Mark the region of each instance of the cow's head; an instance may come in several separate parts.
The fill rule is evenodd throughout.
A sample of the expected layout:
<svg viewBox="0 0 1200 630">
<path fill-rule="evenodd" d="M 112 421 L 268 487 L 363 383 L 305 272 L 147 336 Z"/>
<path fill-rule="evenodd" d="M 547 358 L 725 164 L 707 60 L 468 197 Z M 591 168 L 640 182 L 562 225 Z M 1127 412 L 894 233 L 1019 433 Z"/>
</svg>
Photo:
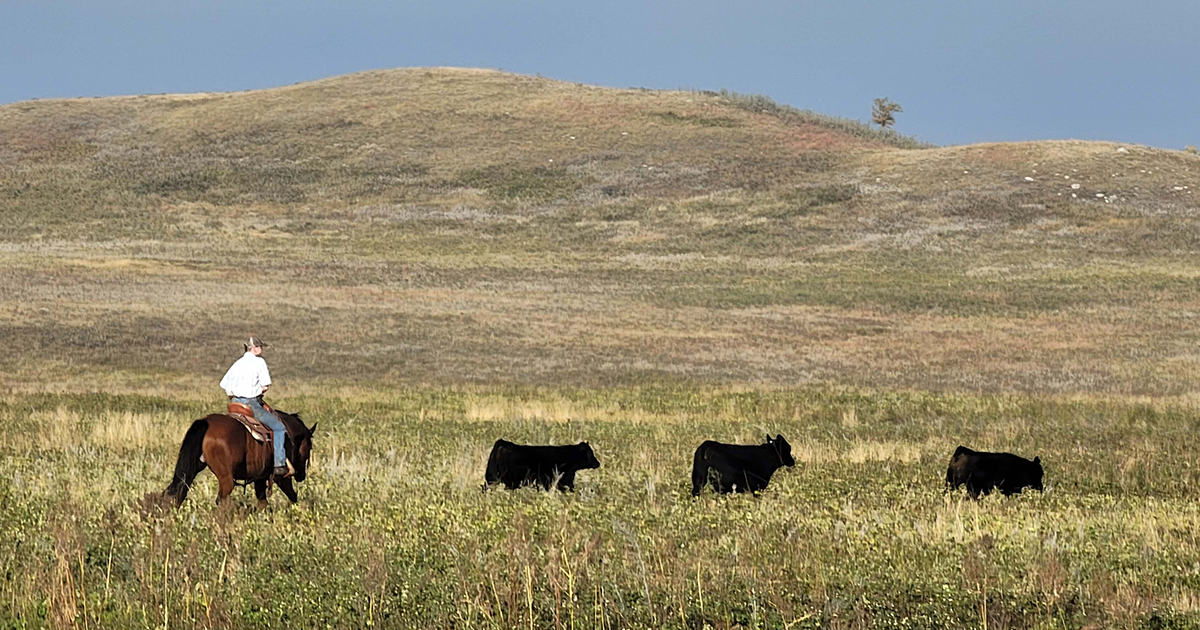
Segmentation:
<svg viewBox="0 0 1200 630">
<path fill-rule="evenodd" d="M 773 446 L 779 458 L 781 465 L 790 467 L 795 465 L 795 461 L 791 453 L 791 449 L 790 445 L 780 433 L 773 440 L 768 434 L 766 437 L 766 444 Z"/>
<path fill-rule="evenodd" d="M 1044 472 L 1040 462 L 1040 457 L 1035 457 L 1030 467 L 1030 477 L 1028 480 L 1028 485 L 1033 488 L 1039 491 L 1044 491 L 1043 484 L 1043 478 Z"/>
<path fill-rule="evenodd" d="M 577 462 L 580 469 L 596 469 L 600 467 L 600 463 L 597 459 L 592 449 L 588 443 L 585 441 L 576 445 L 577 453 Z"/>
</svg>

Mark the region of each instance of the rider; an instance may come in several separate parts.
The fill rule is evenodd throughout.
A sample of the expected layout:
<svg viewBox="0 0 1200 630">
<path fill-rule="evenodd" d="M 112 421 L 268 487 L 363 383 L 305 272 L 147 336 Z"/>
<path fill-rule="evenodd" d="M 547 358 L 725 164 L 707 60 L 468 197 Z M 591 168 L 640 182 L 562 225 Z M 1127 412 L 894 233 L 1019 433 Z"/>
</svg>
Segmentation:
<svg viewBox="0 0 1200 630">
<path fill-rule="evenodd" d="M 266 410 L 263 406 L 261 395 L 269 389 L 271 382 L 267 365 L 261 354 L 267 345 L 252 335 L 244 344 L 245 354 L 230 367 L 220 382 L 221 388 L 225 390 L 231 401 L 244 404 L 251 408 L 256 419 L 273 431 L 274 474 L 279 477 L 284 477 L 290 474 L 290 468 L 284 451 L 285 427 L 275 414 Z"/>
</svg>

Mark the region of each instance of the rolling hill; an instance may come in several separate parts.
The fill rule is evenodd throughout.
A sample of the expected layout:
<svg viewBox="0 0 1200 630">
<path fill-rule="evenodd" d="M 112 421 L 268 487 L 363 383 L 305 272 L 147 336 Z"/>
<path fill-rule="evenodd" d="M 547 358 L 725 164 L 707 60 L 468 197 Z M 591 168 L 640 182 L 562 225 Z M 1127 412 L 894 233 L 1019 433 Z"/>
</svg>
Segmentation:
<svg viewBox="0 0 1200 630">
<path fill-rule="evenodd" d="M 106 389 L 189 388 L 207 392 L 251 330 L 275 344 L 272 365 L 286 388 L 466 383 L 589 386 L 681 382 L 772 387 L 814 383 L 887 388 L 1186 396 L 1200 373 L 1196 320 L 1200 305 L 1200 156 L 1175 151 L 1103 142 L 1056 141 L 930 147 L 894 133 L 780 106 L 765 98 L 725 93 L 603 88 L 484 70 L 433 68 L 368 72 L 261 91 L 20 102 L 0 107 L 0 364 L 8 388 Z"/>
</svg>

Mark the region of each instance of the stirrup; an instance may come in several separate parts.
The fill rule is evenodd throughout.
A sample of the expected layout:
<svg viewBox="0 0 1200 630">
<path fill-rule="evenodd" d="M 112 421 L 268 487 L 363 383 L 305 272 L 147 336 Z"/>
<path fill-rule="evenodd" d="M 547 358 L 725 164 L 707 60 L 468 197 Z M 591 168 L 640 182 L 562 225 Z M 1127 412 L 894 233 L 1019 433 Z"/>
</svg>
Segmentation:
<svg viewBox="0 0 1200 630">
<path fill-rule="evenodd" d="M 286 466 L 286 473 L 282 474 L 282 478 L 290 478 L 295 472 L 295 470 L 289 459 L 285 460 Z M 278 470 L 279 468 L 283 468 L 283 466 L 279 466 L 274 468 L 273 476 L 280 477 Z"/>
</svg>

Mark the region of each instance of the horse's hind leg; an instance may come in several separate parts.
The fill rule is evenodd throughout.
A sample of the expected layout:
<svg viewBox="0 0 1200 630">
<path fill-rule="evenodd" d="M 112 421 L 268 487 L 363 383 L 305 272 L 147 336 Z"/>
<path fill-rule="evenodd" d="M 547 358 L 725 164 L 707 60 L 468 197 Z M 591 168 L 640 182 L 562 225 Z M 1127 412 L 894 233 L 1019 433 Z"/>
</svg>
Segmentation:
<svg viewBox="0 0 1200 630">
<path fill-rule="evenodd" d="M 268 489 L 266 480 L 259 480 L 254 483 L 256 497 L 258 500 L 258 507 L 261 509 L 265 509 L 268 505 L 267 496 L 268 498 L 267 489 Z"/>
<path fill-rule="evenodd" d="M 232 494 L 234 486 L 234 482 L 232 474 L 222 474 L 218 476 L 218 495 L 215 503 L 219 505 Z"/>
</svg>

